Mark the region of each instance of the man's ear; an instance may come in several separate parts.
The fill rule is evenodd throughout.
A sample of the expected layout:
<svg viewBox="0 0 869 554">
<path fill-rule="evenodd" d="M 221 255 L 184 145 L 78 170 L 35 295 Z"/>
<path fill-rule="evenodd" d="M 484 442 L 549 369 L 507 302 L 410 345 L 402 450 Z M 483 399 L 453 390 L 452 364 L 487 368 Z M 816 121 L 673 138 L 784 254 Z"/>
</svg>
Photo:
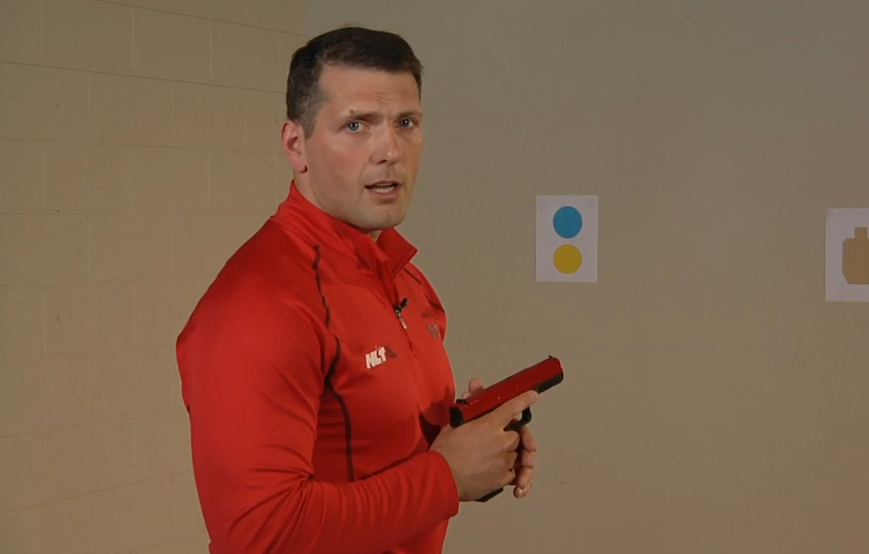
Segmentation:
<svg viewBox="0 0 869 554">
<path fill-rule="evenodd" d="M 307 158 L 305 148 L 305 140 L 304 131 L 299 123 L 287 119 L 282 126 L 281 137 L 283 148 L 288 159 L 295 173 L 303 173 L 307 171 Z"/>
</svg>

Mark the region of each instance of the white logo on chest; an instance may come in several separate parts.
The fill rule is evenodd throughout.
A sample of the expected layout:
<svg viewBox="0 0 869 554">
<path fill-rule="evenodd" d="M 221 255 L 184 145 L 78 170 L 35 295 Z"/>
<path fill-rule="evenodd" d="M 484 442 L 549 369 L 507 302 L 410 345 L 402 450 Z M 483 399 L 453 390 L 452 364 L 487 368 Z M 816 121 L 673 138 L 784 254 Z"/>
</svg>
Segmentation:
<svg viewBox="0 0 869 554">
<path fill-rule="evenodd" d="M 369 369 L 380 365 L 386 362 L 387 359 L 386 354 L 386 347 L 379 347 L 374 350 L 370 352 L 365 355 L 366 367 Z"/>
</svg>

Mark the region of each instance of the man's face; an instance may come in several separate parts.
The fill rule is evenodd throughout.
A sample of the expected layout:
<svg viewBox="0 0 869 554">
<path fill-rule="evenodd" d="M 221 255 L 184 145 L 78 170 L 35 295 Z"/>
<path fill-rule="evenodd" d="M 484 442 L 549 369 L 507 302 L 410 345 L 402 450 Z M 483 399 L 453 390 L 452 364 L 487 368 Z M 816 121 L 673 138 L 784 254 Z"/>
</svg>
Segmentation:
<svg viewBox="0 0 869 554">
<path fill-rule="evenodd" d="M 305 138 L 298 124 L 288 123 L 284 126 L 283 143 L 296 173 L 295 180 L 300 192 L 321 209 L 335 217 L 359 228 L 376 238 L 381 230 L 395 226 L 402 222 L 407 212 L 414 188 L 423 146 L 422 111 L 417 83 L 411 74 L 327 66 L 321 74 L 320 85 L 324 100 L 319 109 L 312 134 Z"/>
</svg>

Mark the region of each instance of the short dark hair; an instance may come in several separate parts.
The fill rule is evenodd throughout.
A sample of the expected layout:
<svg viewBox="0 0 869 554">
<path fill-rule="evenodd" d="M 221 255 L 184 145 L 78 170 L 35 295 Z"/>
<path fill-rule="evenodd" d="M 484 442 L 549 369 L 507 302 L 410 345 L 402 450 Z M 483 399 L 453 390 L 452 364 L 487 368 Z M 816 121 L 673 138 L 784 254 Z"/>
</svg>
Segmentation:
<svg viewBox="0 0 869 554">
<path fill-rule="evenodd" d="M 328 65 L 380 70 L 396 73 L 408 72 L 414 76 L 421 95 L 423 68 L 407 41 L 398 34 L 356 26 L 346 26 L 329 31 L 313 38 L 295 52 L 291 60 L 287 81 L 286 100 L 286 115 L 289 120 L 299 122 L 308 136 L 312 133 L 318 110 L 323 98 L 319 82 L 323 67 Z"/>
</svg>

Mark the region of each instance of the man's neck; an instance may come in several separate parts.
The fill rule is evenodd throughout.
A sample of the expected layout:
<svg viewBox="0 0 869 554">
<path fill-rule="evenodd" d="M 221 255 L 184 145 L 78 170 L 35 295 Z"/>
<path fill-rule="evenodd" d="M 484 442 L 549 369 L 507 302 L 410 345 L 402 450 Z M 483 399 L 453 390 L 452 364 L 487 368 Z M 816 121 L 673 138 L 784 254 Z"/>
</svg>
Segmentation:
<svg viewBox="0 0 869 554">
<path fill-rule="evenodd" d="M 313 192 L 311 190 L 310 183 L 306 181 L 300 181 L 299 177 L 295 175 L 291 182 L 291 186 L 295 186 L 299 193 L 310 203 L 318 209 L 329 215 L 319 204 L 314 196 Z M 383 230 L 373 230 L 371 231 L 363 231 L 375 242 L 377 242 Z"/>
</svg>

